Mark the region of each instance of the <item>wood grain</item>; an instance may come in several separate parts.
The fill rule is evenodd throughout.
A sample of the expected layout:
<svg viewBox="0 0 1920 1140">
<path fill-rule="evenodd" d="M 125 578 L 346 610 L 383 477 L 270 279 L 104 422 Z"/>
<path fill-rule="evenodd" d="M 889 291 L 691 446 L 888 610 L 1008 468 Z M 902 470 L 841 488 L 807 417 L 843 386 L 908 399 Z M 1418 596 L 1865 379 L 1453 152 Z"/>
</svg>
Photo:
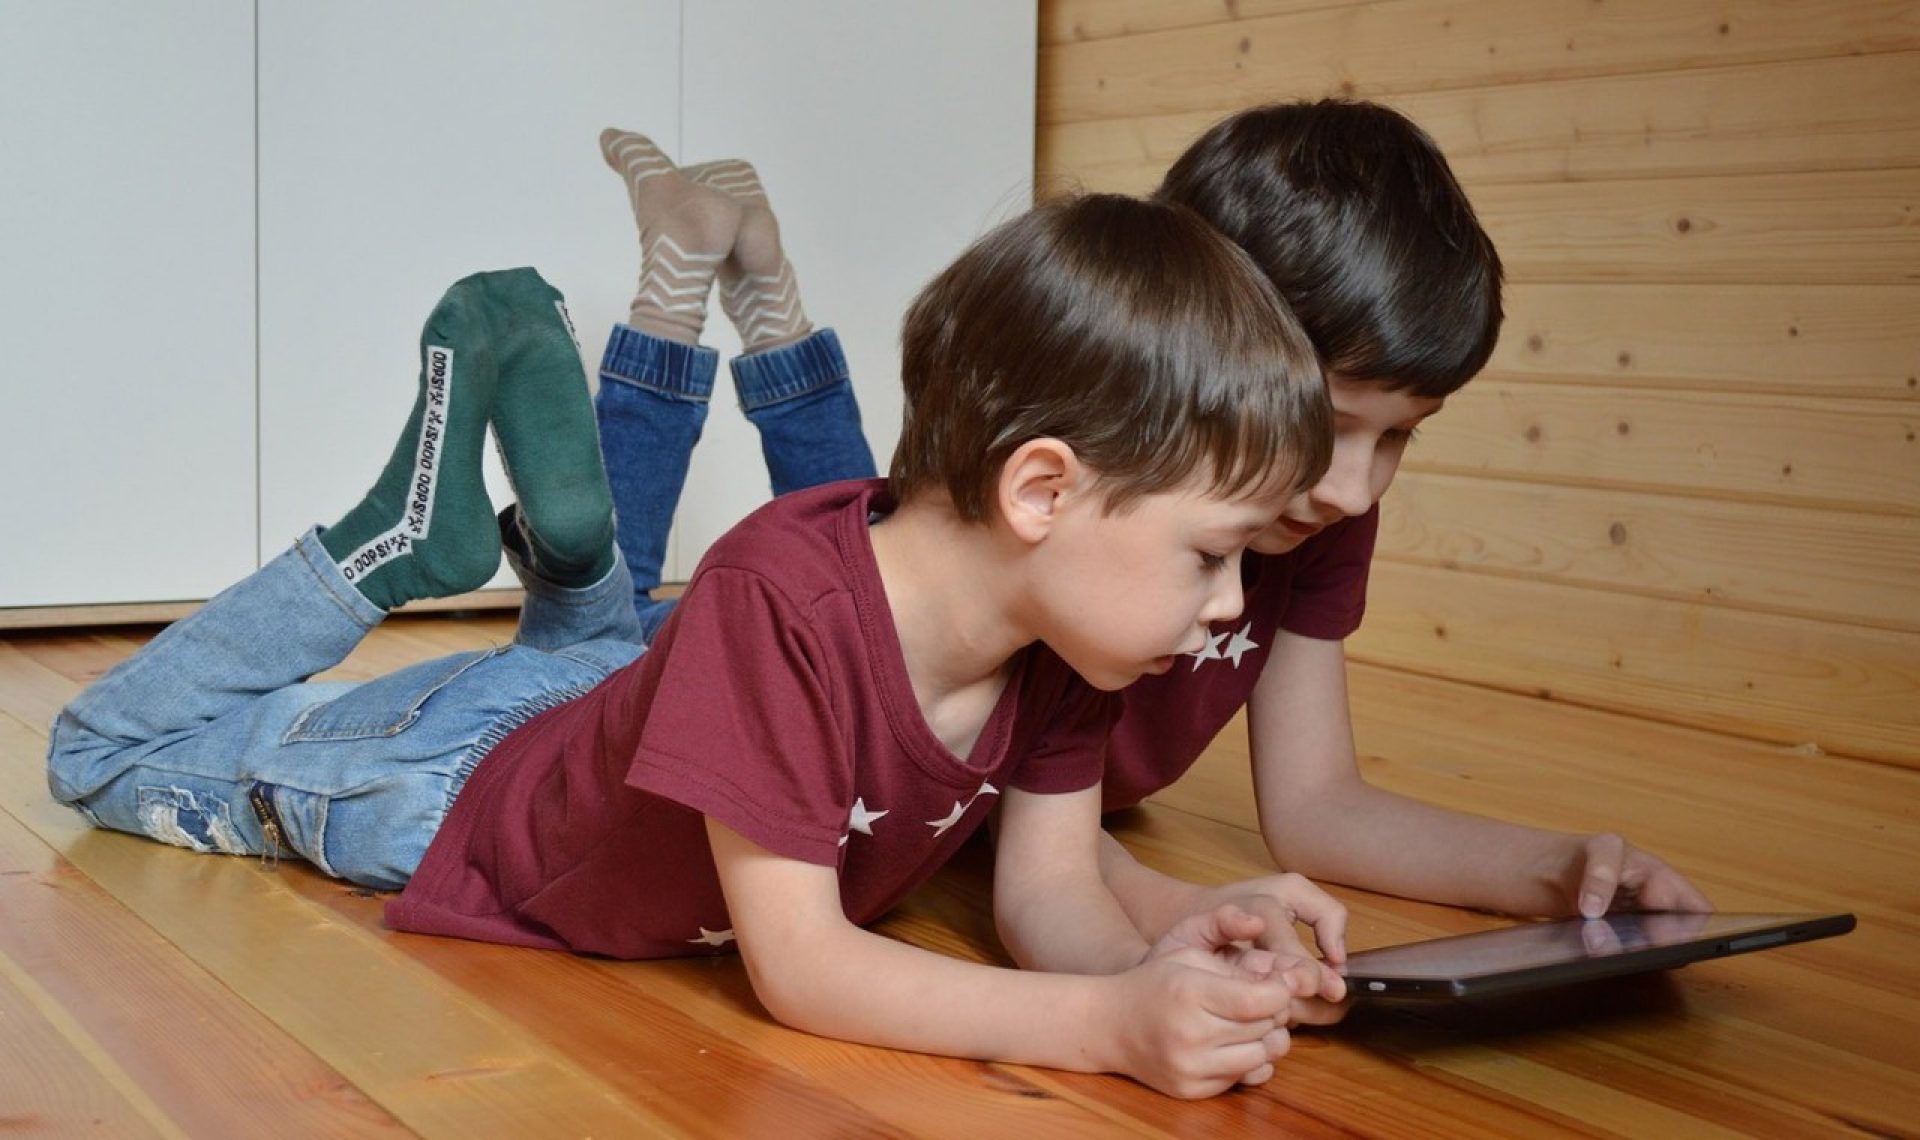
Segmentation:
<svg viewBox="0 0 1920 1140">
<path fill-rule="evenodd" d="M 143 1122 L 111 1125 L 114 1136 L 143 1128 L 178 1136 L 239 1135 L 270 1119 L 293 1135 L 409 1135 L 341 1076 L 139 920 L 86 875 L 26 831 L 11 815 L 0 816 L 0 994 L 24 992 L 72 1055 L 49 1067 L 40 1061 L 0 1066 L 0 1104 L 15 1105 L 48 1094 L 74 1075 L 89 1075 L 115 1092 L 106 1119 L 130 1110 Z"/>
<path fill-rule="evenodd" d="M 1920 767 L 1920 641 L 1915 635 L 1697 605 L 1560 584 L 1474 574 L 1384 561 L 1373 568 L 1368 617 L 1349 643 L 1355 659 L 1477 685 L 1621 711 L 1669 723 L 1687 724 L 1784 744 Z"/>
<path fill-rule="evenodd" d="M 1482 186 L 1474 191 L 1475 206 L 1513 281 L 1795 284 L 1914 284 L 1920 274 L 1920 171 L 1892 169 L 1812 175 L 1774 174 L 1714 178 Z"/>
<path fill-rule="evenodd" d="M 1411 92 L 1913 50 L 1920 45 L 1920 14 L 1902 0 L 1807 0 L 1792 4 L 1679 4 L 1653 0 L 1488 0 L 1443 4 L 1400 0 L 1217 22 L 1092 40 L 1051 42 L 1043 51 L 1038 95 L 1040 124 L 1225 110 L 1274 98 L 1277 93 L 1335 93 L 1369 98 Z"/>
<path fill-rule="evenodd" d="M 1522 378 L 1543 383 L 1651 387 L 1746 394 L 1763 401 L 1779 395 L 1920 400 L 1920 325 L 1911 316 L 1920 310 L 1920 288 L 1910 285 L 1724 284 L 1565 284 L 1531 282 L 1511 285 L 1506 292 L 1507 320 L 1490 364 L 1489 378 Z M 1830 404 L 1842 413 L 1858 405 Z"/>
<path fill-rule="evenodd" d="M 1406 114 L 1432 137 L 1469 191 L 1492 184 L 1876 169 L 1920 164 L 1920 52 L 1893 52 L 1665 73 L 1552 80 L 1391 95 L 1378 100 Z M 1044 185 L 1073 179 L 1091 189 L 1136 193 L 1150 189 L 1193 140 L 1235 107 L 1165 115 L 1131 115 L 1050 125 L 1041 137 L 1038 162 Z M 1338 90 L 1284 79 L 1255 101 L 1308 99 L 1341 94 Z"/>
<path fill-rule="evenodd" d="M 1040 6 L 1040 40 L 1043 45 L 1124 36 L 1282 13 L 1353 6 L 1371 0 L 1052 0 Z"/>
<path fill-rule="evenodd" d="M 1478 379 L 1448 400 L 1446 414 L 1428 420 L 1403 463 L 1403 470 L 1547 481 L 1573 486 L 1673 493 L 1837 511 L 1910 517 L 1920 511 L 1920 407 L 1901 401 L 1844 401 L 1659 390 L 1630 387 L 1551 385 L 1488 376 Z"/>
<path fill-rule="evenodd" d="M 1501 574 L 1734 609 L 1796 616 L 1920 634 L 1920 519 L 1840 510 L 1749 503 L 1602 487 L 1515 482 L 1496 478 L 1415 471 L 1402 473 L 1382 507 L 1378 558 Z"/>
</svg>

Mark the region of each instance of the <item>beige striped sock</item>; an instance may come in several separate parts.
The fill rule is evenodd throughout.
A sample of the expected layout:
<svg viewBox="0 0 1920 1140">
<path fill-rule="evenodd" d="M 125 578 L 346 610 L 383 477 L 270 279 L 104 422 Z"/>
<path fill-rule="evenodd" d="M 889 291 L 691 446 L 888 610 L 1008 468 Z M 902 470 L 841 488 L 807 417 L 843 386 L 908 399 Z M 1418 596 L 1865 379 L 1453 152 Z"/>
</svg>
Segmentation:
<svg viewBox="0 0 1920 1140">
<path fill-rule="evenodd" d="M 683 172 L 690 180 L 725 194 L 742 207 L 741 221 L 730 255 L 719 269 L 721 306 L 740 334 L 745 352 L 756 352 L 788 344 L 807 336 L 813 328 L 803 309 L 793 268 L 780 242 L 778 224 L 756 170 L 746 161 L 731 159 L 690 166 Z"/>
<path fill-rule="evenodd" d="M 599 139 L 607 164 L 625 179 L 639 230 L 642 267 L 629 323 L 644 332 L 681 343 L 697 344 L 705 322 L 708 294 L 718 270 L 732 248 L 742 222 L 743 208 L 728 195 L 690 180 L 644 135 L 608 128 Z"/>
</svg>

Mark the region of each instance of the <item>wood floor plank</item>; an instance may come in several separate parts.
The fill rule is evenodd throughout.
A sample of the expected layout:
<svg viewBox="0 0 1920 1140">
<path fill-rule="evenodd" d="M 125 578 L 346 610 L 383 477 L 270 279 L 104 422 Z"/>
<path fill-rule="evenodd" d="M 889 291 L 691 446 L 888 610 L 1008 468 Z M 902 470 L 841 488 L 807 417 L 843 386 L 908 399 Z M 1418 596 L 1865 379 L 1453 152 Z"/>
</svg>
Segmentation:
<svg viewBox="0 0 1920 1140">
<path fill-rule="evenodd" d="M 140 1103 L 149 1104 L 185 1136 L 240 1135 L 266 1119 L 296 1135 L 374 1136 L 410 1134 L 312 1053 L 188 959 L 4 811 L 0 814 L 0 953 L 15 981 L 52 1002 L 93 1065 L 124 1078 Z"/>
<path fill-rule="evenodd" d="M 160 1137 L 183 1140 L 186 1136 L 113 1062 L 104 1048 L 61 1010 L 57 1002 L 35 983 L 31 969 L 14 961 L 0 949 L 0 1134 L 55 1137 L 87 1134 L 131 1138 Z"/>
<path fill-rule="evenodd" d="M 131 836 L 96 831 L 47 798 L 38 758 L 45 745 L 38 735 L 8 715 L 0 718 L 0 810 L 5 810 L 192 959 L 331 1065 L 378 1105 L 422 1136 L 659 1135 L 675 1131 L 401 955 L 391 954 L 354 924 L 336 921 L 249 860 L 198 855 Z"/>
<path fill-rule="evenodd" d="M 778 1121 L 780 1132 L 802 1136 L 881 1135 L 973 1136 L 1035 1129 L 1049 1136 L 1107 1135 L 1117 1122 L 1036 1086 L 1031 1070 L 885 1050 L 816 1037 L 779 1026 L 759 1007 L 739 959 L 620 963 L 420 936 L 391 935 L 391 945 L 509 1017 L 557 1050 L 693 1135 L 724 1137 L 759 1134 Z M 293 887 L 379 937 L 379 899 L 357 898 L 316 876 L 301 874 L 289 880 Z"/>
</svg>

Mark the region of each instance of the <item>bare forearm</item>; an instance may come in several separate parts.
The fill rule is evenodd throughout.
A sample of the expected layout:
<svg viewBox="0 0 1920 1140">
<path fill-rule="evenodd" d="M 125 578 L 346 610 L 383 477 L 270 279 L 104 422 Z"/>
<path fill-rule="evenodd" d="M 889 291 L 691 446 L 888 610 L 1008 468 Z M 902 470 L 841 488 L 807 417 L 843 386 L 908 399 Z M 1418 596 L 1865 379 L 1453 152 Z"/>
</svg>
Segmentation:
<svg viewBox="0 0 1920 1140">
<path fill-rule="evenodd" d="M 1100 1033 L 1103 978 L 1015 971 L 951 959 L 850 928 L 830 944 L 774 948 L 777 968 L 755 969 L 755 948 L 743 945 L 757 992 L 774 1016 L 789 1026 L 823 1036 L 910 1051 L 1089 1072 L 1112 1071 L 1119 1062 Z"/>
<path fill-rule="evenodd" d="M 1517 825 L 1431 805 L 1356 780 L 1337 791 L 1298 797 L 1298 805 L 1268 804 L 1261 823 L 1269 849 L 1281 866 L 1317 879 L 1413 898 L 1524 915 L 1570 914 L 1568 886 L 1562 879 L 1578 852 L 1583 837 Z"/>
<path fill-rule="evenodd" d="M 1156 942 L 1178 921 L 1196 912 L 1203 904 L 1204 888 L 1160 873 L 1139 863 L 1119 841 L 1102 830 L 1100 837 L 1100 871 L 1103 881 L 1141 937 L 1148 943 Z"/>
<path fill-rule="evenodd" d="M 1016 962 L 1024 969 L 1083 974 L 1111 974 L 1137 965 L 1144 957 L 1152 940 L 1143 936 L 1120 901 L 1100 876 L 1084 879 L 1024 879 L 1016 884 L 1003 877 L 995 886 L 996 921 L 1001 940 Z"/>
</svg>

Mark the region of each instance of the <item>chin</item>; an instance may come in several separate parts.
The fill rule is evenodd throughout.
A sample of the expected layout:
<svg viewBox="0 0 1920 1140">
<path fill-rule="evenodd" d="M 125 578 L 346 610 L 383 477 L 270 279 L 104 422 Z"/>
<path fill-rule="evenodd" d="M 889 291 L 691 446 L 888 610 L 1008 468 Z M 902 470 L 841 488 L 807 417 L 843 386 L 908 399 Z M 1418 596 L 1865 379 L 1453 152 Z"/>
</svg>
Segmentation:
<svg viewBox="0 0 1920 1140">
<path fill-rule="evenodd" d="M 1248 549 L 1264 555 L 1279 555 L 1288 553 L 1296 549 L 1306 541 L 1307 536 L 1297 535 L 1276 527 L 1260 533 L 1249 542 Z"/>
<path fill-rule="evenodd" d="M 1120 668 L 1116 667 L 1092 668 L 1069 662 L 1077 675 L 1091 687 L 1102 692 L 1114 692 L 1125 688 L 1140 678 L 1145 672 L 1139 668 Z"/>
</svg>

